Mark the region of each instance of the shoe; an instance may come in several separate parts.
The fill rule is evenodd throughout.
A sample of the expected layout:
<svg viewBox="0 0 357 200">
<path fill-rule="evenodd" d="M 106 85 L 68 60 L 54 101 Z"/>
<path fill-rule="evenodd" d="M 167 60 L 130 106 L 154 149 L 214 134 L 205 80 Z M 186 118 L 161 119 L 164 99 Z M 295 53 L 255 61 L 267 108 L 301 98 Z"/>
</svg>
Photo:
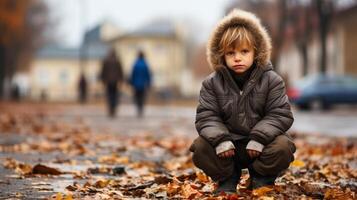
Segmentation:
<svg viewBox="0 0 357 200">
<path fill-rule="evenodd" d="M 253 168 L 249 168 L 250 180 L 250 182 L 247 188 L 247 189 L 252 190 L 262 187 L 267 186 L 273 186 L 275 183 L 275 179 L 276 181 L 277 176 L 265 176 L 261 175 L 254 170 Z"/>
<path fill-rule="evenodd" d="M 219 194 L 223 192 L 227 194 L 232 194 L 236 193 L 237 184 L 239 183 L 240 179 L 240 177 L 241 173 L 238 173 L 235 169 L 233 173 L 233 174 L 227 179 L 223 181 L 219 181 L 218 184 L 218 186 L 214 192 L 214 194 Z"/>
<path fill-rule="evenodd" d="M 265 176 L 263 177 L 252 177 L 250 178 L 250 182 L 247 188 L 247 189 L 252 190 L 262 187 L 270 186 L 274 186 L 275 184 L 275 182 L 276 176 Z"/>
</svg>

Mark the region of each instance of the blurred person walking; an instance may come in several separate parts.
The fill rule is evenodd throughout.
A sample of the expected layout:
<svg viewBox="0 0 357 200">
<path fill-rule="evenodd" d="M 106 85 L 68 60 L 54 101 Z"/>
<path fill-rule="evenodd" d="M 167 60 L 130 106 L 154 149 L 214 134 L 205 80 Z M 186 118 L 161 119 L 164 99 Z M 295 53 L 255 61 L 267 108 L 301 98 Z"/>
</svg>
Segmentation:
<svg viewBox="0 0 357 200">
<path fill-rule="evenodd" d="M 88 92 L 87 87 L 87 81 L 85 76 L 82 72 L 79 78 L 78 85 L 79 102 L 83 104 L 86 103 L 87 99 L 87 90 Z"/>
<path fill-rule="evenodd" d="M 129 82 L 133 88 L 134 97 L 134 101 L 136 105 L 137 109 L 137 114 L 138 118 L 143 116 L 144 106 L 147 94 L 147 92 L 151 85 L 151 73 L 148 65 L 146 61 L 144 52 L 140 50 L 138 54 L 138 56 L 133 66 Z"/>
<path fill-rule="evenodd" d="M 118 91 L 118 86 L 122 83 L 123 79 L 123 74 L 122 67 L 121 63 L 119 59 L 116 55 L 116 53 L 114 49 L 112 49 L 109 53 L 104 60 L 102 64 L 102 69 L 100 74 L 100 78 L 104 85 L 106 89 L 106 93 L 108 112 L 109 117 L 115 117 L 116 113 L 116 108 L 120 98 L 120 91 Z"/>
</svg>

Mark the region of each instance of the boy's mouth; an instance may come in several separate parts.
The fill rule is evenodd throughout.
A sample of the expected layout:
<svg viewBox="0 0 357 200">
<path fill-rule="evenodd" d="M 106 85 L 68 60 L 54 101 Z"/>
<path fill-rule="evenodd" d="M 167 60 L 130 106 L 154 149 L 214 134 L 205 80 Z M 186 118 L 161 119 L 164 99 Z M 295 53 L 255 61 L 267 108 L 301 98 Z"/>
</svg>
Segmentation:
<svg viewBox="0 0 357 200">
<path fill-rule="evenodd" d="M 238 69 L 246 67 L 243 65 L 234 65 L 233 68 L 238 68 Z"/>
</svg>

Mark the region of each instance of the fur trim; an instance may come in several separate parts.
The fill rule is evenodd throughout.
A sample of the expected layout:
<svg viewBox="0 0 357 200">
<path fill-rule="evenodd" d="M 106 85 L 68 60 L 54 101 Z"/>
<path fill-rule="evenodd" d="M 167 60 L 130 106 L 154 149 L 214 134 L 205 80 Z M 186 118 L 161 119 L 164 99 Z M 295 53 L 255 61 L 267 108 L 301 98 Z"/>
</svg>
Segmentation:
<svg viewBox="0 0 357 200">
<path fill-rule="evenodd" d="M 216 71 L 223 66 L 219 59 L 218 53 L 218 49 L 219 43 L 225 30 L 230 27 L 234 26 L 239 25 L 243 26 L 252 32 L 253 36 L 255 37 L 257 48 L 255 56 L 255 61 L 258 66 L 266 66 L 270 62 L 270 58 L 272 46 L 271 43 L 271 39 L 266 30 L 261 24 L 260 20 L 253 14 L 249 12 L 241 10 L 235 9 L 231 12 L 220 21 L 214 30 L 208 42 L 207 47 L 207 58 L 208 62 L 212 68 Z"/>
</svg>

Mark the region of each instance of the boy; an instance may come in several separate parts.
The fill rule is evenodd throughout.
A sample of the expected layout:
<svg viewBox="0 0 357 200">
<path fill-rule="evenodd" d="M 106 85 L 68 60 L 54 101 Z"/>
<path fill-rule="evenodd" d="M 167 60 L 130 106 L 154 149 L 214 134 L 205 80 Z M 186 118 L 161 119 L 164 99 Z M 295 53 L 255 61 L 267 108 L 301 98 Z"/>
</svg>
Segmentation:
<svg viewBox="0 0 357 200">
<path fill-rule="evenodd" d="M 287 169 L 289 165 L 294 159 L 295 146 L 286 133 L 293 123 L 293 117 L 285 90 L 284 83 L 281 77 L 273 71 L 270 62 L 271 45 L 270 38 L 257 17 L 250 13 L 240 10 L 233 10 L 229 15 L 222 19 L 214 31 L 207 47 L 208 61 L 215 72 L 210 75 L 203 81 L 199 99 L 195 123 L 199 136 L 193 143 L 190 149 L 193 153 L 193 163 L 214 180 L 218 182 L 218 187 L 215 192 L 219 193 L 223 191 L 227 193 L 236 192 L 236 187 L 239 182 L 242 168 L 248 168 L 250 176 L 249 190 L 268 185 L 273 185 L 276 178 L 283 170 Z"/>
</svg>

